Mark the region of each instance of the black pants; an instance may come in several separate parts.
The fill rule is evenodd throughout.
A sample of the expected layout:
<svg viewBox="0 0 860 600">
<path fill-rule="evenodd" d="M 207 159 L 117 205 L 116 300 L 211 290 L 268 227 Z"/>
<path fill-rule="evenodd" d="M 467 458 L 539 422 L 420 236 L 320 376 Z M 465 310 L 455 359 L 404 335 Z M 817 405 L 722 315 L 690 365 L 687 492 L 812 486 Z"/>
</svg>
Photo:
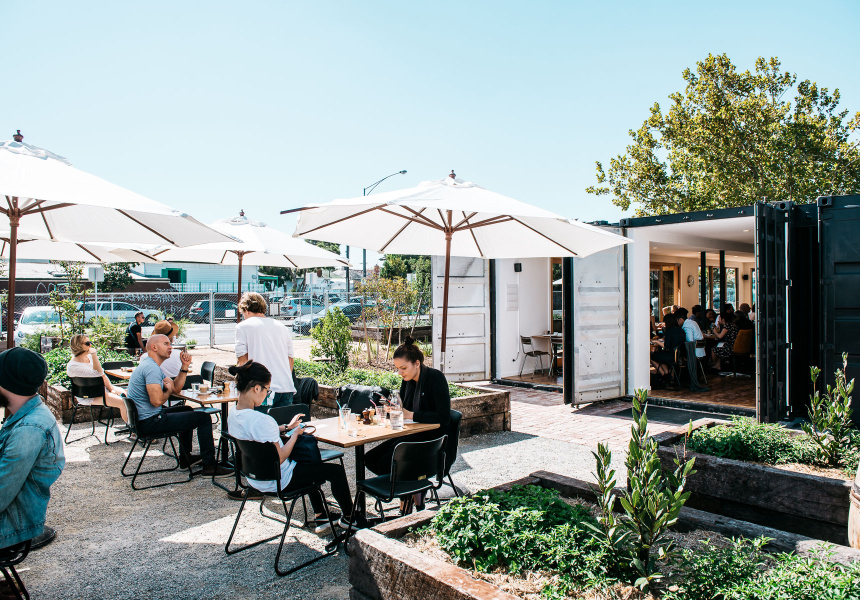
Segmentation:
<svg viewBox="0 0 860 600">
<path fill-rule="evenodd" d="M 387 440 L 381 443 L 365 453 L 365 464 L 366 468 L 376 475 L 387 475 L 391 473 L 392 459 L 396 445 L 403 442 L 417 442 L 433 440 L 437 439 L 444 434 L 437 429 Z"/>
<path fill-rule="evenodd" d="M 192 444 L 192 433 L 196 428 L 202 463 L 206 465 L 213 465 L 215 461 L 215 451 L 213 438 L 211 418 L 208 414 L 194 411 L 190 406 L 182 405 L 166 408 L 158 415 L 139 422 L 138 429 L 143 436 L 172 432 L 179 432 L 180 447 L 183 453 L 191 454 Z"/>
<path fill-rule="evenodd" d="M 293 471 L 290 482 L 284 491 L 293 491 L 300 488 L 326 481 L 331 485 L 332 494 L 339 505 L 343 515 L 351 515 L 353 508 L 352 500 L 346 475 L 343 467 L 338 463 L 297 463 Z M 317 494 L 309 494 L 315 514 L 320 514 L 324 513 L 322 501 Z"/>
</svg>

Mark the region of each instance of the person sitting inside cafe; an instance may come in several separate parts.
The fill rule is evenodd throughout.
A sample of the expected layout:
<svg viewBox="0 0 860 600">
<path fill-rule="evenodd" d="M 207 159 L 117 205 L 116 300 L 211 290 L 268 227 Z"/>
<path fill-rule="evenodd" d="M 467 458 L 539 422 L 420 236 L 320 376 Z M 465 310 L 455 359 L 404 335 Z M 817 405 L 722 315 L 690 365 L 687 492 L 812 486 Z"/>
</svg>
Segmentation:
<svg viewBox="0 0 860 600">
<path fill-rule="evenodd" d="M 683 331 L 679 325 L 677 317 L 674 314 L 670 313 L 663 317 L 664 327 L 664 335 L 662 340 L 655 340 L 651 342 L 660 348 L 651 354 L 651 364 L 656 370 L 658 376 L 662 379 L 661 383 L 665 384 L 670 371 L 671 366 L 675 363 L 675 354 L 677 349 L 685 343 L 685 336 Z"/>
<path fill-rule="evenodd" d="M 160 365 L 162 370 L 167 377 L 176 378 L 179 374 L 182 367 L 180 356 L 181 352 L 173 351 L 170 356 Z M 172 346 L 178 330 L 179 326 L 166 320 L 158 321 L 153 330 L 153 334 L 163 335 L 167 336 Z M 148 353 L 141 358 L 141 363 L 150 359 Z"/>
<path fill-rule="evenodd" d="M 342 526 L 348 527 L 353 514 L 353 505 L 344 468 L 341 464 L 332 462 L 307 463 L 294 461 L 290 457 L 296 443 L 303 434 L 302 414 L 296 415 L 288 425 L 278 425 L 274 418 L 257 410 L 271 393 L 272 374 L 265 366 L 250 359 L 241 365 L 230 367 L 229 373 L 235 377 L 239 397 L 235 408 L 230 411 L 228 421 L 229 433 L 237 439 L 274 443 L 277 447 L 281 474 L 280 483 L 282 491 L 291 491 L 324 481 L 331 485 L 332 494 L 343 512 L 343 517 L 334 513 L 330 513 L 332 521 L 340 517 Z M 264 498 L 259 492 L 277 492 L 277 484 L 273 481 L 257 481 L 249 479 L 250 488 L 228 492 L 228 497 L 235 500 Z M 321 498 L 316 494 L 309 494 L 315 514 L 315 533 L 322 533 L 330 527 Z M 366 520 L 356 518 L 353 527 L 366 527 Z"/>
<path fill-rule="evenodd" d="M 420 423 L 436 423 L 441 426 L 437 429 L 429 430 L 385 441 L 367 452 L 365 462 L 367 468 L 377 475 L 390 474 L 393 452 L 398 443 L 434 440 L 444 435 L 457 435 L 456 431 L 449 431 L 451 403 L 447 379 L 441 371 L 424 365 L 424 355 L 411 336 L 407 338 L 395 351 L 393 355 L 394 365 L 402 379 L 400 390 L 400 397 L 403 403 L 403 418 Z M 418 511 L 424 508 L 424 494 L 417 494 L 413 497 L 401 499 L 401 512 L 410 512 L 413 502 Z"/>
<path fill-rule="evenodd" d="M 165 406 L 173 393 L 182 390 L 192 358 L 187 352 L 180 353 L 181 369 L 176 378 L 167 377 L 160 366 L 171 356 L 172 349 L 168 336 L 155 334 L 148 339 L 146 349 L 150 360 L 142 361 L 132 374 L 128 384 L 127 395 L 134 403 L 138 413 L 138 431 L 142 435 L 179 431 L 179 436 L 181 455 L 179 459 L 181 468 L 187 469 L 202 462 L 203 466 L 201 475 L 213 476 L 230 475 L 233 471 L 215 464 L 215 453 L 211 419 L 207 413 L 194 411 L 192 407 L 183 405 L 170 407 Z M 192 432 L 196 429 L 200 455 L 192 455 Z"/>
<path fill-rule="evenodd" d="M 722 366 L 722 360 L 731 357 L 735 341 L 742 321 L 747 319 L 739 314 L 734 314 L 730 323 L 726 323 L 728 319 L 721 316 L 720 322 L 715 330 L 715 336 L 717 343 L 712 352 L 713 363 L 715 369 L 721 370 Z"/>
<path fill-rule="evenodd" d="M 144 347 L 144 342 L 142 336 L 142 325 L 145 319 L 142 311 L 135 314 L 134 321 L 128 326 L 126 330 L 125 345 L 131 355 L 139 355 L 142 351 Z"/>
<path fill-rule="evenodd" d="M 86 399 L 77 399 L 80 404 L 91 403 L 97 405 L 102 405 L 119 409 L 123 421 L 127 423 L 128 419 L 125 403 L 121 396 L 126 392 L 122 388 L 115 386 L 106 375 L 99 361 L 96 348 L 92 346 L 89 336 L 82 334 L 77 334 L 70 339 L 70 347 L 73 357 L 67 364 L 66 370 L 68 377 L 75 377 L 102 378 L 105 386 L 105 393 L 102 398 Z"/>
</svg>

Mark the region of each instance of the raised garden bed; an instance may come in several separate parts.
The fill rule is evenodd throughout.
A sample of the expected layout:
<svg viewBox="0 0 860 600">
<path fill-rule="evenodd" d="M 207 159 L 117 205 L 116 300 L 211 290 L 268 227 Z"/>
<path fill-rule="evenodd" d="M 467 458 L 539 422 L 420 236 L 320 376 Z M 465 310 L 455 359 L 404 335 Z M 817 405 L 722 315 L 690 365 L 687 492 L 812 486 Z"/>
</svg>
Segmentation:
<svg viewBox="0 0 860 600">
<path fill-rule="evenodd" d="M 467 570 L 409 547 L 402 539 L 408 533 L 427 525 L 435 515 L 435 510 L 431 509 L 382 524 L 372 529 L 360 531 L 350 542 L 350 558 L 349 575 L 351 600 L 423 599 L 430 598 L 445 600 L 509 600 L 517 597 L 488 582 L 477 579 Z M 763 535 L 772 539 L 768 550 L 795 553 L 817 559 L 821 554 L 821 541 L 684 507 L 681 511 L 676 529 L 680 531 L 703 530 L 703 538 L 709 530 L 730 537 L 756 538 Z M 593 501 L 595 496 L 587 482 L 546 472 L 535 472 L 530 477 L 495 488 L 501 490 L 508 489 L 515 484 L 540 486 L 559 490 L 564 497 Z M 829 561 L 844 564 L 860 561 L 860 551 L 845 547 L 829 546 Z"/>
<path fill-rule="evenodd" d="M 461 426 L 461 438 L 487 433 L 511 430 L 510 392 L 486 389 L 477 387 L 463 389 L 474 390 L 474 394 L 462 397 L 452 398 L 451 403 L 451 408 L 464 414 Z M 324 418 L 336 416 L 337 412 L 336 394 L 337 388 L 324 385 L 319 385 L 320 392 L 319 397 L 311 407 L 311 417 L 316 418 Z"/>
<path fill-rule="evenodd" d="M 73 409 L 71 401 L 71 391 L 60 385 L 49 385 L 46 383 L 39 388 L 39 394 L 46 405 L 51 411 L 59 423 L 68 424 L 71 420 Z M 75 423 L 86 422 L 90 422 L 90 411 L 88 407 L 79 409 L 75 418 Z M 120 414 L 118 409 L 110 408 L 114 412 L 114 416 L 119 418 Z M 94 410 L 95 417 L 99 418 L 99 413 L 97 407 Z M 107 414 L 103 407 L 102 413 L 106 418 Z"/>
<path fill-rule="evenodd" d="M 654 436 L 661 446 L 658 452 L 664 469 L 671 467 L 677 456 L 695 457 L 695 474 L 688 478 L 686 488 L 691 494 L 686 506 L 843 545 L 848 543 L 848 522 L 851 482 L 845 479 L 792 471 L 784 468 L 724 458 L 688 451 L 684 444 L 686 427 Z M 693 423 L 693 429 L 715 426 L 715 421 L 702 419 Z"/>
</svg>

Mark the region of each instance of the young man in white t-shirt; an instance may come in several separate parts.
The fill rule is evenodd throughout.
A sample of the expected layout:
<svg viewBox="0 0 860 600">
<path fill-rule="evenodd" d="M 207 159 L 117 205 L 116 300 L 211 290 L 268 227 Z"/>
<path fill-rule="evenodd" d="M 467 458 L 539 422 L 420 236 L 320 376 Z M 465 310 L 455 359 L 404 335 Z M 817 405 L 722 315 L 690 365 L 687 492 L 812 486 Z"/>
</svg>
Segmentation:
<svg viewBox="0 0 860 600">
<path fill-rule="evenodd" d="M 244 319 L 236 328 L 236 338 L 235 349 L 239 366 L 250 360 L 265 365 L 272 375 L 271 388 L 273 395 L 271 402 L 266 408 L 292 405 L 296 390 L 292 376 L 294 353 L 290 332 L 284 324 L 267 316 L 267 303 L 260 294 L 250 292 L 244 294 L 238 305 Z"/>
</svg>

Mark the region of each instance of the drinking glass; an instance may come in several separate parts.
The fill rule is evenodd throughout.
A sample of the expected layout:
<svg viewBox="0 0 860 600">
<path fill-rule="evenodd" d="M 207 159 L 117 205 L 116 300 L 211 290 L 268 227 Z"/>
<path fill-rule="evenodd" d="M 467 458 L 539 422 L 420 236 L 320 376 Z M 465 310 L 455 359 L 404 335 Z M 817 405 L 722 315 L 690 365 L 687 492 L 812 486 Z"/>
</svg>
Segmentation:
<svg viewBox="0 0 860 600">
<path fill-rule="evenodd" d="M 358 424 L 356 420 L 350 419 L 347 425 L 347 435 L 351 437 L 358 437 Z"/>
<path fill-rule="evenodd" d="M 346 429 L 351 417 L 351 412 L 349 407 L 341 407 L 339 411 L 339 423 L 341 429 Z"/>
<path fill-rule="evenodd" d="M 192 390 L 195 394 L 199 393 L 200 389 L 200 383 L 192 383 Z"/>
</svg>

